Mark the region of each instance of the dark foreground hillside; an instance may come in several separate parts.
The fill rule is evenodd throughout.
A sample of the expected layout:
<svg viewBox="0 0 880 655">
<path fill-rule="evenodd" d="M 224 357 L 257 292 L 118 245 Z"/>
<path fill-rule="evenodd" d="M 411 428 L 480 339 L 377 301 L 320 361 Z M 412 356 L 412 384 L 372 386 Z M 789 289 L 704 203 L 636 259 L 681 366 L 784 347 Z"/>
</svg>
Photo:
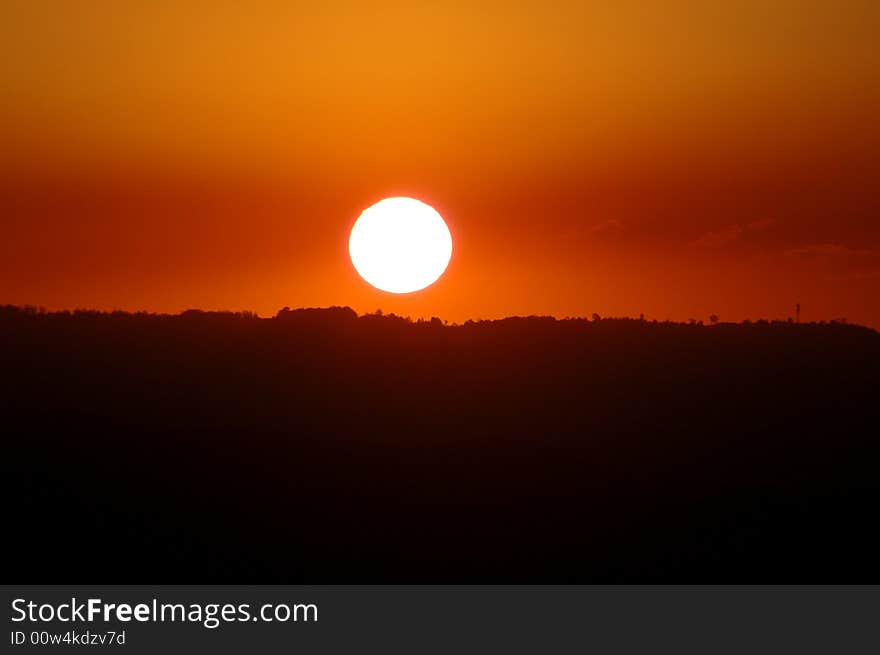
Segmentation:
<svg viewBox="0 0 880 655">
<path fill-rule="evenodd" d="M 21 582 L 562 582 L 825 582 L 880 582 L 878 396 L 880 334 L 855 326 L 774 324 L 695 326 L 622 320 L 515 319 L 453 327 L 356 314 L 346 309 L 283 312 L 274 319 L 192 312 L 179 316 L 80 313 L 44 314 L 0 307 L 0 403 L 8 581 Z"/>
</svg>

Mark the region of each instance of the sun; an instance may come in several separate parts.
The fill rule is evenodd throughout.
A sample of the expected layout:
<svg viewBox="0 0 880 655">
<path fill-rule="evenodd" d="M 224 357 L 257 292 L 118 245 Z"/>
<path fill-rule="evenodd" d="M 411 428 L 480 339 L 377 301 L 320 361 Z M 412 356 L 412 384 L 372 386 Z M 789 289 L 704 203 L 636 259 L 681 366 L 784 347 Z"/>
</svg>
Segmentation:
<svg viewBox="0 0 880 655">
<path fill-rule="evenodd" d="M 405 197 L 385 198 L 363 211 L 352 228 L 349 240 L 349 252 L 353 265 L 363 279 L 380 290 L 401 294 L 421 290 L 434 283 L 446 270 L 452 254 L 452 239 L 448 226 L 438 212 L 430 206 L 416 199 Z"/>
</svg>

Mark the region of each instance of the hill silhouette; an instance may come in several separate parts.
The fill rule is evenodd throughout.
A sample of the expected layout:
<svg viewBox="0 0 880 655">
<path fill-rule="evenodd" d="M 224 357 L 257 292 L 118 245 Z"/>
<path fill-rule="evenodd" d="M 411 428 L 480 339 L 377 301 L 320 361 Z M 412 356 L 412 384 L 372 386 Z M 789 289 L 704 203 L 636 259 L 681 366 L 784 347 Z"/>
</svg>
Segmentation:
<svg viewBox="0 0 880 655">
<path fill-rule="evenodd" d="M 0 407 L 10 576 L 20 582 L 143 581 L 270 583 L 513 582 L 832 583 L 880 582 L 880 539 L 874 526 L 880 498 L 877 377 L 880 370 L 880 333 L 853 325 L 776 323 L 698 325 L 625 319 L 512 318 L 448 326 L 438 319 L 413 322 L 396 316 L 358 315 L 349 308 L 284 310 L 269 320 L 247 313 L 187 311 L 180 315 L 78 312 L 45 313 L 26 308 L 0 307 Z"/>
</svg>

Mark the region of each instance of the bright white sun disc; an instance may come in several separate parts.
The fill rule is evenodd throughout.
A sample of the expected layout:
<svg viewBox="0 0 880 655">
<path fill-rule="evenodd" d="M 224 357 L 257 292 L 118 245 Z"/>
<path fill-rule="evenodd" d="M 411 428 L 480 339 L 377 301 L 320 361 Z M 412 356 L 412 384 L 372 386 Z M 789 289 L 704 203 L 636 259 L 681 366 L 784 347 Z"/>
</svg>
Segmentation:
<svg viewBox="0 0 880 655">
<path fill-rule="evenodd" d="M 364 210 L 352 228 L 349 241 L 349 251 L 353 265 L 362 278 L 378 289 L 394 293 L 407 293 L 417 291 L 434 283 L 446 270 L 452 254 L 452 241 L 450 232 L 445 222 L 438 212 L 423 202 L 407 197 L 386 198 Z"/>
</svg>

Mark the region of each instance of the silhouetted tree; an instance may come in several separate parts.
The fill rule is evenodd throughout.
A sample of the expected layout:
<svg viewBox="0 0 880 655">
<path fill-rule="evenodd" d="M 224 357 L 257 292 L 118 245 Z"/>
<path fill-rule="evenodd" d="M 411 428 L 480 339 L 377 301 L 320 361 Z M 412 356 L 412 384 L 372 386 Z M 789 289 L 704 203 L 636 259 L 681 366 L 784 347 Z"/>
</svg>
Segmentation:
<svg viewBox="0 0 880 655">
<path fill-rule="evenodd" d="M 4 449 L 0 470 L 7 499 L 3 519 L 17 529 L 4 552 L 20 574 L 41 583 L 75 576 L 180 578 L 219 583 L 400 582 L 636 582 L 880 579 L 880 535 L 870 520 L 880 502 L 880 440 L 875 439 L 880 337 L 875 330 L 836 322 L 789 328 L 783 320 L 696 330 L 681 322 L 609 318 L 559 320 L 538 316 L 472 321 L 461 327 L 372 314 L 358 316 L 350 307 L 283 309 L 274 319 L 233 312 L 188 312 L 184 315 L 38 311 L 4 307 L 0 309 L 0 411 Z M 64 543 L 64 557 L 57 557 L 58 534 L 75 534 Z"/>
</svg>

